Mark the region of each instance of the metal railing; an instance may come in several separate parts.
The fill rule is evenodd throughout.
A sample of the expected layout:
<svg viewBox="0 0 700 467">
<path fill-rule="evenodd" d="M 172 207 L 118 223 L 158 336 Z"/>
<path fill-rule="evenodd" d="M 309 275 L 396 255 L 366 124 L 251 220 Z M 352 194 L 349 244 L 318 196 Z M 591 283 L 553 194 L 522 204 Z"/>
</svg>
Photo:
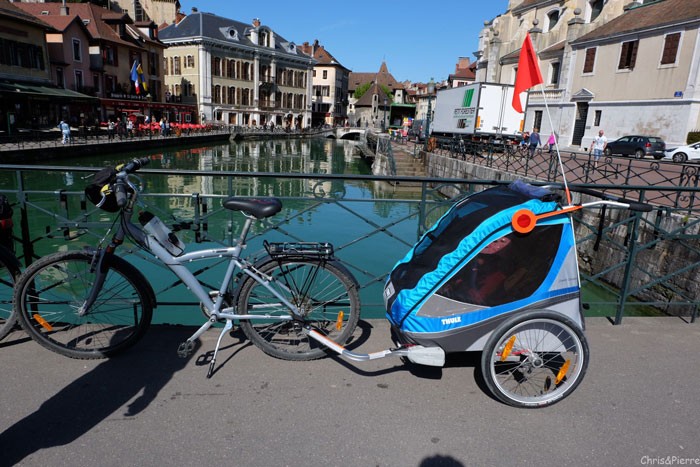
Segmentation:
<svg viewBox="0 0 700 467">
<path fill-rule="evenodd" d="M 338 257 L 347 264 L 360 281 L 365 313 L 383 316 L 382 284 L 393 266 L 454 201 L 443 196 L 445 186 L 456 188 L 461 196 L 502 182 L 475 180 L 390 176 L 260 173 L 187 170 L 172 171 L 151 169 L 139 172 L 145 189 L 140 198 L 190 243 L 230 244 L 236 237 L 242 216 L 222 209 L 220 200 L 230 195 L 261 196 L 273 194 L 284 201 L 284 211 L 257 228 L 249 251 L 262 251 L 262 237 L 276 241 L 333 240 Z M 619 324 L 626 313 L 663 313 L 688 316 L 694 321 L 699 306 L 697 273 L 700 263 L 700 224 L 696 210 L 685 207 L 680 213 L 669 206 L 643 215 L 620 210 L 587 212 L 575 218 L 584 302 L 588 304 L 590 314 L 609 316 Z M 15 204 L 17 252 L 26 264 L 52 251 L 92 246 L 106 236 L 115 216 L 99 210 L 86 201 L 82 188 L 88 182 L 77 183 L 96 169 L 52 166 L 0 166 L 3 190 Z M 616 189 L 639 195 L 634 199 L 647 200 L 647 191 L 666 193 L 674 188 L 608 185 L 596 189 Z M 55 191 L 38 189 L 33 184 L 52 176 L 61 181 L 69 175 L 72 186 L 58 186 Z M 391 182 L 418 184 L 415 193 L 398 198 L 392 191 Z M 188 180 L 190 185 L 206 189 L 207 193 L 173 193 L 169 186 L 183 187 L 183 180 Z M 149 264 L 149 256 L 133 246 L 124 247 L 123 252 Z M 183 286 L 167 283 L 160 292 L 169 292 Z M 378 183 L 386 187 L 367 195 Z M 698 188 L 687 188 L 696 199 Z M 175 304 L 180 299 L 172 297 L 168 303 Z"/>
</svg>

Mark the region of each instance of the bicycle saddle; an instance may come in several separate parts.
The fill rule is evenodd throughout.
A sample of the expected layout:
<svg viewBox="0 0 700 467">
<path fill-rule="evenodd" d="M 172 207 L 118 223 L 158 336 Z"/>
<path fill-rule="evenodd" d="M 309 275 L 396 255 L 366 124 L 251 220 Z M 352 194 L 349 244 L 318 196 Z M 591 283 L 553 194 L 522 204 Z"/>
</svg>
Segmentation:
<svg viewBox="0 0 700 467">
<path fill-rule="evenodd" d="M 251 215 L 258 219 L 265 218 L 272 216 L 280 211 L 282 207 L 281 201 L 277 198 L 272 197 L 258 198 L 234 197 L 229 197 L 222 202 L 222 206 L 226 209 L 237 211 L 241 211 L 247 215 Z"/>
</svg>

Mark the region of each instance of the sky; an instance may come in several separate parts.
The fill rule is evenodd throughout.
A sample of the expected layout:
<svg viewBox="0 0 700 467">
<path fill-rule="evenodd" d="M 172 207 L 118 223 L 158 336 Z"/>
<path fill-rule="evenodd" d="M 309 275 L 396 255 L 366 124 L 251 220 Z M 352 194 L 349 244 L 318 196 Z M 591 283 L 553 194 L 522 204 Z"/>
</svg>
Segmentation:
<svg viewBox="0 0 700 467">
<path fill-rule="evenodd" d="M 377 0 L 354 0 L 350 2 L 293 2 L 222 0 L 180 0 L 182 13 L 189 14 L 194 6 L 201 12 L 207 12 L 245 23 L 252 23 L 253 18 L 259 18 L 261 23 L 286 39 L 298 45 L 316 40 L 344 66 L 354 72 L 377 72 L 384 60 L 389 71 L 397 81 L 428 82 L 432 77 L 437 81 L 446 79 L 454 70 L 459 57 L 468 57 L 472 63 L 475 59 L 473 54 L 478 48 L 478 35 L 486 22 L 507 11 L 508 0 L 443 0 L 439 2 L 406 0 L 390 2 Z"/>
</svg>

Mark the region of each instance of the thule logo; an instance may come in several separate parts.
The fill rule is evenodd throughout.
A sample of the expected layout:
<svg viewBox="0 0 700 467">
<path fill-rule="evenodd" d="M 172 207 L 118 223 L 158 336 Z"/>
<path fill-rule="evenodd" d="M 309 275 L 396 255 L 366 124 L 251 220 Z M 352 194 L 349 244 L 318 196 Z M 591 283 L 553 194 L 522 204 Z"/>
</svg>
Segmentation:
<svg viewBox="0 0 700 467">
<path fill-rule="evenodd" d="M 457 317 L 445 318 L 441 320 L 441 321 L 443 325 L 447 325 L 461 323 L 461 317 Z"/>
</svg>

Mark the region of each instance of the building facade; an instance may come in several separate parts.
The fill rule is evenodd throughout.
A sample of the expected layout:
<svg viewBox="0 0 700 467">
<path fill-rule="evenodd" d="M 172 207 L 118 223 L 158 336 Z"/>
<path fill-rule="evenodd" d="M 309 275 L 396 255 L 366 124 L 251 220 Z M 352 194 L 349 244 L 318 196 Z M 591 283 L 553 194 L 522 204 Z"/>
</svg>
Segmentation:
<svg viewBox="0 0 700 467">
<path fill-rule="evenodd" d="M 603 128 L 610 140 L 626 134 L 643 134 L 661 137 L 671 146 L 685 143 L 688 132 L 700 127 L 699 115 L 700 84 L 698 72 L 700 12 L 700 0 L 658 0 L 654 1 L 598 0 L 554 1 L 550 0 L 512 0 L 506 13 L 486 23 L 481 33 L 477 58 L 477 81 L 514 83 L 520 49 L 526 33 L 530 33 L 539 61 L 544 83 L 529 91 L 525 119 L 526 131 L 538 126 L 544 136 L 552 132 L 558 135 L 560 144 L 589 148 L 593 137 Z"/>
<path fill-rule="evenodd" d="M 317 61 L 313 69 L 312 88 L 312 126 L 317 127 L 321 125 L 341 126 L 347 124 L 348 87 L 350 71 L 339 63 L 316 39 L 312 44 L 306 42 L 300 47 L 303 52 Z"/>
<path fill-rule="evenodd" d="M 200 121 L 250 126 L 278 126 L 301 129 L 311 125 L 312 72 L 315 60 L 302 52 L 295 43 L 287 40 L 256 19 L 250 25 L 194 9 L 184 19 L 159 30 L 159 39 L 168 46 L 164 55 L 165 84 L 169 99 L 197 106 Z"/>
</svg>

